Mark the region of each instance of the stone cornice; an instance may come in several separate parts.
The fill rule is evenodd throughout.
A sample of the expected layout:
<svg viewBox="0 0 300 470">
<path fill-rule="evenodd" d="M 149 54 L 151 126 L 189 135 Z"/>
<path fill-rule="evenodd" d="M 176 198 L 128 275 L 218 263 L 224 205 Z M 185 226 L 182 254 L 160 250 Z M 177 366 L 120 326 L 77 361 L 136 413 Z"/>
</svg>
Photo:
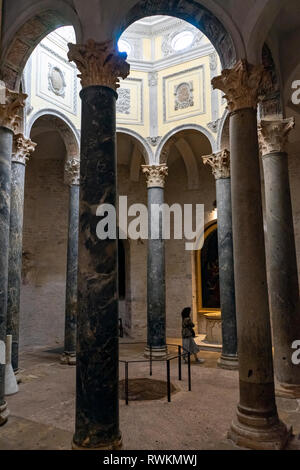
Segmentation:
<svg viewBox="0 0 300 470">
<path fill-rule="evenodd" d="M 65 165 L 65 183 L 71 186 L 74 185 L 79 185 L 80 183 L 80 163 L 79 159 L 73 158 L 72 159 L 67 161 Z"/>
<path fill-rule="evenodd" d="M 166 165 L 162 164 L 160 165 L 142 165 L 142 170 L 146 177 L 147 185 L 148 188 L 157 187 L 164 188 L 165 184 L 165 180 L 168 175 L 168 168 Z"/>
<path fill-rule="evenodd" d="M 230 152 L 226 149 L 222 150 L 222 151 L 205 156 L 202 157 L 204 164 L 208 164 L 212 167 L 212 172 L 216 180 L 221 179 L 230 178 Z"/>
<path fill-rule="evenodd" d="M 87 43 L 82 45 L 68 44 L 69 49 L 68 56 L 69 60 L 75 62 L 80 72 L 79 78 L 81 79 L 82 87 L 94 86 L 95 85 L 105 86 L 111 88 L 115 91 L 120 86 L 119 82 L 119 78 L 125 79 L 129 75 L 130 67 L 126 61 L 127 55 L 126 53 L 120 53 L 114 46 L 113 41 L 109 41 L 102 43 L 97 43 L 91 39 L 87 41 Z"/>
<path fill-rule="evenodd" d="M 26 139 L 23 134 L 19 133 L 14 135 L 13 141 L 12 162 L 17 163 L 19 163 L 25 165 L 27 160 L 28 160 L 31 153 L 33 153 L 37 145 L 37 144 L 30 140 L 31 139 Z"/>
<path fill-rule="evenodd" d="M 285 152 L 285 148 L 288 140 L 288 135 L 290 131 L 294 128 L 295 124 L 295 119 L 294 117 L 286 119 L 279 119 L 261 120 L 258 127 L 258 133 L 260 149 L 263 156 L 275 152 Z"/>
<path fill-rule="evenodd" d="M 21 113 L 21 109 L 24 108 L 27 95 L 22 93 L 18 93 L 10 90 L 6 88 L 0 88 L 0 126 L 5 127 L 15 132 L 19 130 L 22 120 Z"/>
<path fill-rule="evenodd" d="M 228 104 L 227 108 L 231 112 L 246 108 L 251 108 L 256 109 L 258 102 L 263 91 L 271 87 L 271 78 L 268 72 L 264 69 L 263 65 L 254 65 L 250 64 L 245 60 L 241 60 L 231 69 L 224 69 L 220 75 L 213 78 L 212 83 L 213 89 L 219 89 L 225 93 L 224 97 L 226 98 Z"/>
</svg>

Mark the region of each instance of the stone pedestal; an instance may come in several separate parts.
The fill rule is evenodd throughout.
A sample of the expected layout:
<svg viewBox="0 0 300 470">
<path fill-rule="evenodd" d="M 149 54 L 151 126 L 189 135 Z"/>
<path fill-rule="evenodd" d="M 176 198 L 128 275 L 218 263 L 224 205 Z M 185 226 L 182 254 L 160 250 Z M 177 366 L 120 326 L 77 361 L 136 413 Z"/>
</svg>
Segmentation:
<svg viewBox="0 0 300 470">
<path fill-rule="evenodd" d="M 15 373 L 18 369 L 19 343 L 19 324 L 20 302 L 21 277 L 22 271 L 22 249 L 23 227 L 24 197 L 25 169 L 26 161 L 29 157 L 30 153 L 34 151 L 36 145 L 29 139 L 25 139 L 22 134 L 15 134 L 13 141 L 13 148 L 11 168 L 11 195 L 10 218 L 9 264 L 8 273 L 8 295 L 7 318 L 7 334 L 12 336 L 12 366 Z"/>
<path fill-rule="evenodd" d="M 289 431 L 278 417 L 275 398 L 270 319 L 268 300 L 261 193 L 257 125 L 257 101 L 261 85 L 267 81 L 263 66 L 253 66 L 244 61 L 239 61 L 233 69 L 223 71 L 222 75 L 213 79 L 213 86 L 225 92 L 230 113 L 230 140 L 233 232 L 235 288 L 238 337 L 240 400 L 237 410 L 237 414 L 228 435 L 237 445 L 254 449 L 280 449 L 284 447 L 289 437 Z"/>
<path fill-rule="evenodd" d="M 9 239 L 10 215 L 11 170 L 11 163 L 13 139 L 13 132 L 17 130 L 21 120 L 19 114 L 21 108 L 24 107 L 24 101 L 26 95 L 16 93 L 6 89 L 4 93 L 4 103 L 0 103 L 0 425 L 4 424 L 7 420 L 8 416 L 7 404 L 4 398 L 5 388 L 5 349 L 7 325 L 7 299 L 8 277 Z"/>
<path fill-rule="evenodd" d="M 292 363 L 292 356 L 293 352 L 292 345 L 294 341 L 300 339 L 300 315 L 298 275 L 293 220 L 288 169 L 288 157 L 285 151 L 285 146 L 289 132 L 294 126 L 294 118 L 283 120 L 271 120 L 261 121 L 259 129 L 265 184 L 266 214 L 268 254 L 268 279 L 270 294 L 273 334 L 275 375 L 279 383 L 278 394 L 292 398 L 300 398 L 300 366 Z"/>
<path fill-rule="evenodd" d="M 69 186 L 69 216 L 68 239 L 67 262 L 66 291 L 65 320 L 65 329 L 64 352 L 61 358 L 61 363 L 71 365 L 76 365 L 76 335 L 77 313 L 77 281 L 78 259 L 78 237 L 79 215 L 79 184 L 80 180 L 79 176 L 80 168 L 79 160 L 73 159 L 66 162 L 65 175 L 66 182 Z"/>
<path fill-rule="evenodd" d="M 118 242 L 116 238 L 100 240 L 97 235 L 97 226 L 101 219 L 97 215 L 97 207 L 102 204 L 109 204 L 116 207 L 116 106 L 118 77 L 126 78 L 129 72 L 129 66 L 125 61 L 126 55 L 115 50 L 111 42 L 99 44 L 89 40 L 85 45 L 69 45 L 69 59 L 75 62 L 81 73 L 82 90 L 80 94 L 82 101 L 81 151 L 80 166 L 79 254 L 78 261 L 78 301 L 76 365 L 77 369 L 76 390 L 76 424 L 73 445 L 73 449 L 119 449 L 121 445 L 121 436 L 119 427 L 118 376 Z"/>
<path fill-rule="evenodd" d="M 166 310 L 165 287 L 165 250 L 162 229 L 162 217 L 160 214 L 159 223 L 159 227 L 157 227 L 157 221 L 155 215 L 155 205 L 162 205 L 164 202 L 164 190 L 165 178 L 167 175 L 167 167 L 164 165 L 149 166 L 143 165 L 142 168 L 147 179 L 148 195 L 148 212 L 149 218 L 148 225 L 149 229 L 147 267 L 147 347 L 145 351 L 145 356 L 149 358 L 151 346 L 152 350 L 152 358 L 161 358 L 167 355 L 166 336 Z M 156 239 L 153 238 L 154 231 L 157 231 Z"/>
<path fill-rule="evenodd" d="M 230 162 L 230 155 L 229 150 L 225 149 L 218 153 L 203 157 L 204 164 L 209 164 L 212 168 L 216 181 L 216 186 L 218 217 L 218 245 L 219 267 L 220 291 L 221 310 L 222 320 L 222 355 L 218 362 L 219 367 L 227 369 L 238 369 L 237 346 L 237 335 L 236 318 L 235 297 L 234 274 L 233 246 L 232 235 L 232 218 L 231 195 Z"/>
</svg>

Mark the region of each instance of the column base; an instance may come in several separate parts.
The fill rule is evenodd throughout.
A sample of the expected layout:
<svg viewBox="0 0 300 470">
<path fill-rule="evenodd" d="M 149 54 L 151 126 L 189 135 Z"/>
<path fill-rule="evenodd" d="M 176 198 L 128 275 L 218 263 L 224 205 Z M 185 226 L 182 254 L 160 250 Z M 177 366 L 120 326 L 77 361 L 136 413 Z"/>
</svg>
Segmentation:
<svg viewBox="0 0 300 470">
<path fill-rule="evenodd" d="M 117 450 L 121 450 L 123 446 L 122 441 L 122 437 L 120 437 L 120 438 L 116 440 L 109 443 L 106 443 L 102 445 L 100 444 L 96 447 L 87 447 L 81 446 L 75 443 L 73 438 L 72 445 L 72 450 L 86 450 L 84 451 L 91 450 L 112 450 L 110 451 Z"/>
<path fill-rule="evenodd" d="M 230 370 L 238 370 L 239 365 L 238 360 L 238 356 L 231 356 L 223 355 L 223 353 L 219 359 L 218 358 L 217 365 L 218 367 L 223 369 Z"/>
<path fill-rule="evenodd" d="M 61 357 L 60 359 L 60 363 L 62 364 L 69 365 L 73 366 L 76 365 L 76 353 L 72 353 L 64 352 Z"/>
<path fill-rule="evenodd" d="M 291 399 L 299 399 L 300 397 L 300 385 L 295 385 L 280 383 L 276 383 L 275 389 L 275 393 L 276 397 L 279 397 Z"/>
<path fill-rule="evenodd" d="M 231 428 L 228 433 L 228 438 L 241 447 L 256 450 L 280 450 L 284 449 L 288 441 L 292 435 L 292 427 L 286 427 L 286 425 L 280 421 L 277 415 L 269 417 L 264 417 L 255 415 L 245 414 L 238 409 L 237 412 L 237 416 L 232 423 Z"/>
<path fill-rule="evenodd" d="M 9 411 L 7 407 L 7 403 L 5 401 L 3 405 L 0 405 L 0 426 L 4 425 L 7 422 L 9 414 Z"/>
<path fill-rule="evenodd" d="M 152 359 L 155 360 L 165 359 L 167 357 L 168 353 L 167 345 L 163 347 L 159 348 L 152 348 Z M 147 345 L 144 352 L 144 357 L 147 357 L 145 358 L 150 359 L 150 349 Z"/>
</svg>

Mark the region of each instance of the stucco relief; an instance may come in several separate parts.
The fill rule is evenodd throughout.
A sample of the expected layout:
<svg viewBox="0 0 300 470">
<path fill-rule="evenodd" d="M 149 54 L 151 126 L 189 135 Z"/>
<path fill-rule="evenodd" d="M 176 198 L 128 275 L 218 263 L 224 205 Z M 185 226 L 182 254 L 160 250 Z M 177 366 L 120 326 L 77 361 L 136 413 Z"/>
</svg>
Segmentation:
<svg viewBox="0 0 300 470">
<path fill-rule="evenodd" d="M 118 114 L 130 114 L 130 110 L 131 96 L 130 89 L 126 88 L 120 88 L 118 91 L 118 97 L 116 109 Z"/>
<path fill-rule="evenodd" d="M 175 98 L 175 102 L 174 107 L 175 111 L 179 110 L 180 109 L 185 109 L 189 107 L 193 107 L 194 105 L 193 90 L 193 82 L 191 81 L 189 82 L 185 82 L 181 83 L 177 86 L 175 86 L 175 93 L 174 91 Z"/>
</svg>

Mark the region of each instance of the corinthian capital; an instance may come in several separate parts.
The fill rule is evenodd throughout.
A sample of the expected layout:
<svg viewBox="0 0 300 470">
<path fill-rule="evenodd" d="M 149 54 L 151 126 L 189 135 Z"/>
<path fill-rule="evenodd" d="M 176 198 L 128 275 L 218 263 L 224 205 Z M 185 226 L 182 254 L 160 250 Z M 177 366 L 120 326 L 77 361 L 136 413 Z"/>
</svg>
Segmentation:
<svg viewBox="0 0 300 470">
<path fill-rule="evenodd" d="M 262 155 L 266 155 L 270 153 L 277 152 L 285 152 L 285 147 L 287 143 L 288 139 L 288 135 L 290 131 L 294 128 L 295 124 L 295 120 L 292 116 L 292 118 L 275 120 L 262 120 L 258 127 L 258 131 L 259 143 Z"/>
<path fill-rule="evenodd" d="M 65 165 L 65 180 L 66 184 L 71 185 L 79 185 L 80 183 L 80 162 L 78 159 L 74 158 L 72 159 L 67 161 Z"/>
<path fill-rule="evenodd" d="M 123 52 L 119 52 L 114 46 L 113 41 L 109 41 L 102 43 L 96 43 L 94 40 L 90 39 L 83 45 L 68 44 L 69 50 L 68 55 L 69 61 L 75 62 L 80 72 L 79 78 L 83 87 L 98 85 L 105 86 L 111 88 L 115 91 L 120 86 L 119 82 L 119 78 L 125 79 L 129 75 L 130 67 L 128 63 L 126 62 L 127 54 Z"/>
<path fill-rule="evenodd" d="M 24 108 L 27 95 L 22 93 L 15 92 L 3 87 L 0 82 L 1 89 L 0 90 L 0 126 L 5 127 L 13 131 L 18 131 L 22 120 L 21 115 L 21 109 Z"/>
<path fill-rule="evenodd" d="M 25 165 L 27 160 L 28 160 L 31 153 L 33 153 L 37 144 L 33 142 L 29 139 L 26 139 L 23 134 L 19 133 L 14 135 L 13 141 L 12 162 L 19 163 Z"/>
<path fill-rule="evenodd" d="M 241 60 L 231 69 L 224 69 L 220 75 L 212 79 L 212 85 L 214 89 L 219 89 L 225 93 L 224 97 L 226 98 L 229 111 L 234 111 L 245 108 L 252 108 L 256 109 L 262 91 L 268 89 L 271 85 L 271 78 L 268 72 L 265 70 L 263 65 L 251 65 L 245 60 Z"/>
<path fill-rule="evenodd" d="M 205 156 L 202 157 L 203 163 L 211 166 L 213 174 L 216 180 L 221 179 L 230 178 L 230 152 L 226 149 L 222 150 L 222 151 Z"/>
<path fill-rule="evenodd" d="M 159 187 L 164 188 L 165 182 L 165 180 L 168 175 L 168 168 L 166 165 L 162 164 L 160 165 L 142 165 L 142 170 L 146 177 L 147 185 L 148 188 L 155 187 Z"/>
</svg>

